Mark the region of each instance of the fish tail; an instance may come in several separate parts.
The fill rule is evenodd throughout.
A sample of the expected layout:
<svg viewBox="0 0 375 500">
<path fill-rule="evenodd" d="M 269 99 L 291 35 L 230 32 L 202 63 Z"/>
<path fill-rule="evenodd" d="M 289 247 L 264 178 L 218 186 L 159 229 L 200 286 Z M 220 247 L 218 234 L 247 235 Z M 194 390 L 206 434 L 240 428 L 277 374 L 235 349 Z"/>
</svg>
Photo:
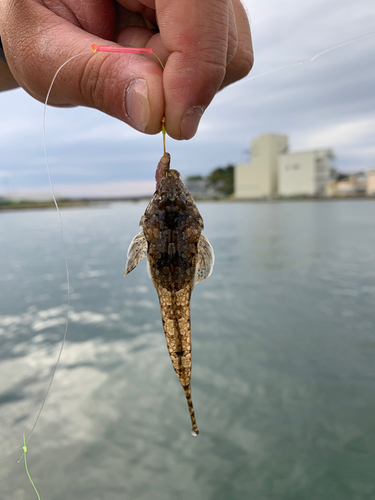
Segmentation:
<svg viewBox="0 0 375 500">
<path fill-rule="evenodd" d="M 194 409 L 192 401 L 190 380 L 191 378 L 191 340 L 190 317 L 190 289 L 181 289 L 176 292 L 171 292 L 164 289 L 157 289 L 159 297 L 163 324 L 168 350 L 174 369 L 183 388 L 188 405 L 192 426 L 192 433 L 195 435 L 199 434 L 199 430 L 196 421 Z"/>
<path fill-rule="evenodd" d="M 191 386 L 190 384 L 188 385 L 183 387 L 187 402 L 191 420 L 192 426 L 192 431 L 193 435 L 198 435 L 199 433 L 199 429 L 197 425 L 194 408 L 193 405 L 191 394 Z"/>
</svg>

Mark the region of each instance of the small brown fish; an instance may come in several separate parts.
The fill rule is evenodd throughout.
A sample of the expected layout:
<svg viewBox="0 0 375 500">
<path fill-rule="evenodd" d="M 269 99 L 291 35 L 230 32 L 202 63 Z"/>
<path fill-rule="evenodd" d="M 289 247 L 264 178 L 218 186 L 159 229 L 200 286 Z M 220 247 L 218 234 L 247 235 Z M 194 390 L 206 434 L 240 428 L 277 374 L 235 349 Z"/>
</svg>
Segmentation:
<svg viewBox="0 0 375 500">
<path fill-rule="evenodd" d="M 185 393 L 192 423 L 192 433 L 196 436 L 199 432 L 195 417 L 191 394 L 191 338 L 190 315 L 190 299 L 195 283 L 209 277 L 214 266 L 214 252 L 207 238 L 201 233 L 203 229 L 203 220 L 191 195 L 182 180 L 178 171 L 170 169 L 170 155 L 166 152 L 159 163 L 156 173 L 156 190 L 140 222 L 141 232 L 134 237 L 128 250 L 125 276 L 133 270 L 147 254 L 149 275 L 153 282 L 159 297 L 162 320 L 168 349 L 173 366 Z"/>
</svg>

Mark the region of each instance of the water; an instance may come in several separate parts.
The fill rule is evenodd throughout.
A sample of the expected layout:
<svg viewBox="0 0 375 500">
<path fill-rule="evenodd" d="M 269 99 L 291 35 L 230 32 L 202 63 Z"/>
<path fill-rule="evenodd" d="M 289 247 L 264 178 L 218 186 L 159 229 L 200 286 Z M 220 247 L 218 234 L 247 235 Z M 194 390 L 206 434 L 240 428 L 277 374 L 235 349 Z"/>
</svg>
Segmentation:
<svg viewBox="0 0 375 500">
<path fill-rule="evenodd" d="M 47 403 L 28 447 L 28 466 L 43 500 L 176 500 L 375 500 L 375 201 L 342 201 L 332 202 L 238 203 L 204 203 L 199 206 L 205 221 L 206 233 L 216 252 L 214 274 L 195 288 L 192 299 L 193 367 L 192 392 L 200 433 L 194 440 L 190 432 L 190 420 L 185 398 L 167 353 L 156 294 L 143 263 L 124 279 L 127 246 L 136 232 L 145 204 L 114 204 L 107 207 L 63 210 L 72 291 L 70 324 L 66 347 Z M 23 449 L 22 434 L 30 431 L 50 377 L 64 329 L 66 306 L 65 272 L 57 214 L 50 210 L 0 213 L 0 500 L 35 498 L 22 464 L 16 463 Z"/>
</svg>

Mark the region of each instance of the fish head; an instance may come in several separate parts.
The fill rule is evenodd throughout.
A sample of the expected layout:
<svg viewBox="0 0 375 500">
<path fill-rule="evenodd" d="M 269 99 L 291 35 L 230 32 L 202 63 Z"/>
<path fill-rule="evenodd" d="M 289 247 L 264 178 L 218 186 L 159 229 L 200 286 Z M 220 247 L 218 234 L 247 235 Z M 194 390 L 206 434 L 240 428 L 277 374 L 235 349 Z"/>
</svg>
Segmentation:
<svg viewBox="0 0 375 500">
<path fill-rule="evenodd" d="M 173 202 L 177 199 L 182 199 L 183 201 L 186 197 L 185 196 L 181 197 L 181 194 L 185 194 L 186 188 L 182 180 L 181 175 L 177 170 L 171 169 L 167 170 L 160 181 L 157 191 L 164 202 L 168 200 Z"/>
</svg>

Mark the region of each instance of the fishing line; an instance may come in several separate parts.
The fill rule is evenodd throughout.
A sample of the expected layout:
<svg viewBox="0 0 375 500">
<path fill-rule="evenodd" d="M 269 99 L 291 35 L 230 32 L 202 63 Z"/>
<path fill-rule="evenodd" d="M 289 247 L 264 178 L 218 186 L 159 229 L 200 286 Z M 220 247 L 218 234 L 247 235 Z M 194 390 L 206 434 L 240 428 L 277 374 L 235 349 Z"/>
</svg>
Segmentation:
<svg viewBox="0 0 375 500">
<path fill-rule="evenodd" d="M 163 117 L 162 122 L 162 130 L 163 142 L 163 146 L 164 156 L 166 153 L 166 134 L 165 121 L 165 117 Z"/>
<path fill-rule="evenodd" d="M 61 239 L 66 273 L 67 301 L 66 306 L 66 313 L 65 328 L 58 355 L 43 399 L 31 430 L 24 442 L 23 452 L 18 460 L 18 464 L 25 455 L 26 447 L 36 427 L 44 407 L 52 385 L 62 354 L 65 344 L 68 330 L 70 305 L 70 283 L 69 270 L 64 233 L 64 228 L 63 221 L 56 197 L 51 174 L 47 151 L 46 140 L 46 112 L 48 102 L 52 88 L 58 75 L 63 68 L 74 59 L 81 56 L 89 53 L 87 50 L 82 52 L 71 57 L 60 66 L 55 73 L 48 90 L 44 104 L 43 115 L 43 139 L 44 153 L 51 193 L 56 210 L 59 218 Z M 140 48 L 113 46 L 99 46 L 93 43 L 91 46 L 93 54 L 100 51 L 105 52 L 114 52 L 140 54 L 150 54 L 155 56 L 164 70 L 164 65 L 158 56 L 153 52 L 152 48 Z M 163 123 L 163 139 L 165 145 L 165 128 Z"/>
<path fill-rule="evenodd" d="M 313 56 L 307 59 L 300 60 L 296 62 L 290 63 L 259 74 L 244 79 L 236 83 L 240 84 L 248 82 L 282 70 L 284 69 L 291 68 L 307 63 L 312 62 L 323 55 L 327 53 L 335 50 L 344 46 L 352 43 L 358 40 L 374 34 L 375 34 L 375 30 L 365 34 L 357 36 L 330 47 L 326 49 L 321 51 Z"/>
<path fill-rule="evenodd" d="M 24 444 L 23 448 L 24 452 L 24 457 L 25 469 L 28 477 L 34 489 L 39 500 L 41 500 L 40 497 L 39 493 L 32 479 L 28 469 L 26 456 L 27 450 L 27 448 L 25 438 L 25 434 L 23 434 L 23 440 Z"/>
<path fill-rule="evenodd" d="M 56 198 L 51 175 L 46 144 L 46 112 L 48 101 L 52 88 L 57 76 L 64 66 L 74 59 L 84 54 L 87 54 L 87 51 L 75 55 L 70 58 L 61 65 L 56 72 L 49 87 L 44 104 L 43 117 L 43 142 L 45 159 L 52 197 L 59 217 L 61 238 L 63 251 L 63 257 L 65 262 L 67 294 L 67 304 L 65 327 L 63 337 L 58 355 L 57 360 L 52 371 L 48 385 L 37 415 L 31 430 L 28 435 L 24 445 L 24 450 L 18 462 L 19 464 L 25 453 L 25 449 L 35 429 L 46 402 L 49 393 L 59 364 L 65 343 L 68 329 L 69 321 L 70 297 L 70 286 L 69 271 L 64 234 L 64 228 L 61 213 Z"/>
</svg>

